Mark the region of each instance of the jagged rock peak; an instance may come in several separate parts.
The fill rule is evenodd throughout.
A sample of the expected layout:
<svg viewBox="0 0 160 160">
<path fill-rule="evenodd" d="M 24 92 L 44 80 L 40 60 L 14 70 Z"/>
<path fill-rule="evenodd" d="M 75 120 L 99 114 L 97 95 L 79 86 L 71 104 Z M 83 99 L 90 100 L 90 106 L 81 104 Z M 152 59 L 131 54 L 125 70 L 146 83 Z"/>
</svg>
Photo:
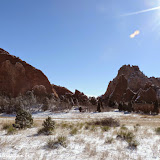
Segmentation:
<svg viewBox="0 0 160 160">
<path fill-rule="evenodd" d="M 67 94 L 73 94 L 71 91 L 64 87 L 52 84 L 52 86 L 55 90 L 59 97 L 60 97 Z"/>
<path fill-rule="evenodd" d="M 133 66 L 129 65 L 124 65 L 119 69 L 118 74 L 119 75 L 125 74 L 123 75 L 125 75 L 132 72 L 140 72 L 140 70 L 138 66 L 132 65 Z"/>
<path fill-rule="evenodd" d="M 0 49 L 0 54 L 5 54 L 10 55 L 8 52 L 1 48 Z"/>
</svg>

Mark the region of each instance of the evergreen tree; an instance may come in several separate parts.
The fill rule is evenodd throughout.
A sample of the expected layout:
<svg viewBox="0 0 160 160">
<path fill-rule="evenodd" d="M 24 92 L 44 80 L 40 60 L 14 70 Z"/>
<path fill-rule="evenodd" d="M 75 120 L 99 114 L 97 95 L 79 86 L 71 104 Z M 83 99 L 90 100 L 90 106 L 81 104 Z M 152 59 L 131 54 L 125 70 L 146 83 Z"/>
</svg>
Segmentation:
<svg viewBox="0 0 160 160">
<path fill-rule="evenodd" d="M 42 125 L 43 127 L 43 131 L 47 134 L 52 134 L 53 129 L 54 131 L 55 125 L 55 121 L 52 120 L 51 117 L 47 116 L 49 117 L 44 121 Z"/>
<path fill-rule="evenodd" d="M 30 128 L 31 127 L 33 123 L 33 119 L 31 114 L 28 112 L 22 109 L 20 109 L 17 113 L 15 121 L 15 125 L 13 125 L 17 128 L 21 129 L 26 128 Z"/>
</svg>

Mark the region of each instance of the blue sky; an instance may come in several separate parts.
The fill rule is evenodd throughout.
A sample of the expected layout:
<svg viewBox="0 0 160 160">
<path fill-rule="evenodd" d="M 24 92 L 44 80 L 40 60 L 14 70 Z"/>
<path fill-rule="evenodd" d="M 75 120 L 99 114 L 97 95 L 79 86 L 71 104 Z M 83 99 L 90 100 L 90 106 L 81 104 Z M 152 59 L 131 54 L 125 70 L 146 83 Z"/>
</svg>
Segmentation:
<svg viewBox="0 0 160 160">
<path fill-rule="evenodd" d="M 139 13 L 139 11 L 146 10 L 160 6 L 160 0 L 151 0 L 147 2 L 146 0 L 120 0 L 110 0 L 112 1 L 104 0 L 0 0 L 0 47 L 17 56 L 28 63 L 43 71 L 46 75 L 51 83 L 58 85 L 64 86 L 73 91 L 77 89 L 88 95 L 101 95 L 106 91 L 109 81 L 113 79 L 117 74 L 119 68 L 125 64 L 138 65 L 143 72 L 148 76 L 160 77 L 160 65 L 159 61 L 160 57 L 160 9 L 152 10 L 147 12 Z M 138 32 L 138 34 L 134 35 L 133 34 Z"/>
</svg>

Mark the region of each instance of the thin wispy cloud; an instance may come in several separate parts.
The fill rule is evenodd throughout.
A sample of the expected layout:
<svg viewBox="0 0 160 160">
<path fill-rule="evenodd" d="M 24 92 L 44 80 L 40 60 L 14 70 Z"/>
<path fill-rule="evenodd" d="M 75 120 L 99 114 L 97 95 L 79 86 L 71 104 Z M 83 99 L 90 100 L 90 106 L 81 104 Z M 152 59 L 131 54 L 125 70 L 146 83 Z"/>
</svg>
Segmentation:
<svg viewBox="0 0 160 160">
<path fill-rule="evenodd" d="M 156 10 L 159 10 L 160 8 L 160 6 L 156 7 L 148 9 L 135 12 L 133 12 L 121 15 L 122 16 L 129 16 L 136 15 L 148 12 Z"/>
<path fill-rule="evenodd" d="M 140 34 L 140 32 L 141 31 L 137 30 L 129 36 L 131 37 L 129 38 L 136 38 L 134 37 Z"/>
</svg>

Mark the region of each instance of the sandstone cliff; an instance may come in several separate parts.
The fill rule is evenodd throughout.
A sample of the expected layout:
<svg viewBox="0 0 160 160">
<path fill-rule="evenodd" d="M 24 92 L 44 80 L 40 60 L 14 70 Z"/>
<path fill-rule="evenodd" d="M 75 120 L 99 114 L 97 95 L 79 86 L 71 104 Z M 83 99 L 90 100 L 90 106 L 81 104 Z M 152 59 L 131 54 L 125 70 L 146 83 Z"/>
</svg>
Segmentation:
<svg viewBox="0 0 160 160">
<path fill-rule="evenodd" d="M 132 100 L 136 100 L 135 98 L 135 94 L 138 97 L 137 102 L 138 100 L 152 103 L 150 102 L 155 102 L 157 99 L 159 95 L 160 91 L 160 78 L 157 78 L 153 77 L 149 78 L 142 73 L 144 72 L 141 72 L 138 66 L 135 66 L 125 65 L 120 68 L 116 77 L 111 81 L 110 82 L 106 91 L 104 95 L 103 94 L 103 99 L 109 101 L 116 101 L 118 104 L 120 101 L 129 102 Z"/>
<path fill-rule="evenodd" d="M 47 95 L 48 94 L 50 94 L 54 92 L 56 96 L 56 92 L 53 90 L 51 85 L 46 76 L 39 70 L 30 65 L 24 61 L 23 61 L 17 57 L 9 54 L 9 53 L 2 49 L 0 49 L 0 93 L 3 95 L 11 96 L 12 97 L 16 97 L 21 94 L 23 95 L 24 94 L 28 91 L 33 89 L 35 86 L 39 86 L 40 85 L 45 87 Z"/>
</svg>

